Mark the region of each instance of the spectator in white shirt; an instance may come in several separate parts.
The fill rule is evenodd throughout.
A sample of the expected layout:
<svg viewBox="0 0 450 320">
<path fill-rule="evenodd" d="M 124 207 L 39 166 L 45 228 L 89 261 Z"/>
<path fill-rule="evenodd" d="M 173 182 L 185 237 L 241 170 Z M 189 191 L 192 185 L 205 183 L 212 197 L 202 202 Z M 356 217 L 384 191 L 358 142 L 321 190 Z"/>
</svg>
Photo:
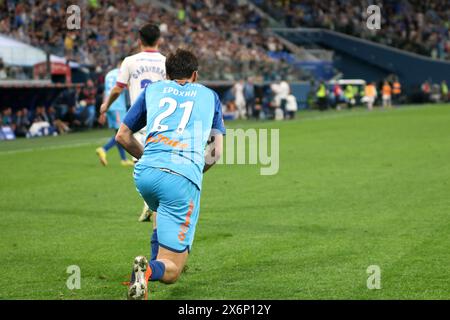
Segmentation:
<svg viewBox="0 0 450 320">
<path fill-rule="evenodd" d="M 281 108 L 284 118 L 286 115 L 286 107 L 287 97 L 289 96 L 290 92 L 290 87 L 288 83 L 283 80 L 278 83 L 271 84 L 271 88 L 274 94 L 274 104 L 276 108 Z"/>
<path fill-rule="evenodd" d="M 246 119 L 246 102 L 244 92 L 244 82 L 245 81 L 241 80 L 237 82 L 233 85 L 232 91 L 234 96 L 234 100 L 237 111 L 237 118 L 240 119 L 238 118 Z"/>
<path fill-rule="evenodd" d="M 297 111 L 298 110 L 298 106 L 296 97 L 294 95 L 290 94 L 291 95 L 288 95 L 286 103 L 286 118 L 289 119 L 294 119 Z"/>
</svg>

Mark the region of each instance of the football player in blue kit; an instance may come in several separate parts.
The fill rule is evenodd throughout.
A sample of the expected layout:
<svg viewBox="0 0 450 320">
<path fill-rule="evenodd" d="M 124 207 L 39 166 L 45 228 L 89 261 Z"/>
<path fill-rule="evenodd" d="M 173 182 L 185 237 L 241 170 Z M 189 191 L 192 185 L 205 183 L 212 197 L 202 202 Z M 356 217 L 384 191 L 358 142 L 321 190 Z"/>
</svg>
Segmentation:
<svg viewBox="0 0 450 320">
<path fill-rule="evenodd" d="M 113 129 L 116 131 L 113 137 L 103 146 L 96 149 L 96 153 L 98 156 L 100 161 L 103 166 L 107 166 L 108 163 L 106 154 L 109 150 L 115 146 L 117 146 L 121 160 L 121 165 L 126 166 L 133 166 L 134 164 L 131 160 L 127 159 L 124 149 L 120 145 L 116 143 L 115 139 L 115 135 L 121 124 L 124 118 L 127 111 L 126 92 L 121 92 L 120 96 L 117 98 L 106 113 L 106 117 L 108 125 L 108 128 Z M 110 71 L 106 74 L 105 79 L 104 96 L 108 97 L 112 89 L 116 84 L 120 66 L 120 61 L 118 67 Z M 104 118 L 100 121 L 103 122 Z"/>
<path fill-rule="evenodd" d="M 160 281 L 164 283 L 176 282 L 186 262 L 192 245 L 199 214 L 203 173 L 212 167 L 221 156 L 225 131 L 220 100 L 214 91 L 196 82 L 198 75 L 198 62 L 196 56 L 190 51 L 179 49 L 166 59 L 166 71 L 169 80 L 160 81 L 147 86 L 128 112 L 116 136 L 116 140 L 132 155 L 138 159 L 134 171 L 134 180 L 138 191 L 152 210 L 157 212 L 156 227 L 153 231 L 151 259 L 149 261 L 143 256 L 136 257 L 133 264 L 133 271 L 128 291 L 128 298 L 136 300 L 147 299 L 148 289 L 148 281 Z M 144 127 L 148 127 L 144 148 L 132 135 Z"/>
</svg>

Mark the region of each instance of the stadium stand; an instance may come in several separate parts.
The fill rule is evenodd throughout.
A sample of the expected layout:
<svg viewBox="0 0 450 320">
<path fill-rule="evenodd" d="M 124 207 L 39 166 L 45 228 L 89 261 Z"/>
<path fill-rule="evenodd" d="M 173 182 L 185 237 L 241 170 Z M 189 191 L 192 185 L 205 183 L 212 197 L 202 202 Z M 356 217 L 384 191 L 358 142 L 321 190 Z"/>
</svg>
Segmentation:
<svg viewBox="0 0 450 320">
<path fill-rule="evenodd" d="M 382 0 L 376 2 L 381 8 L 383 27 L 379 30 L 370 30 L 364 27 L 367 16 L 367 7 L 374 1 L 360 0 L 344 0 L 328 1 L 306 0 L 299 1 L 279 0 L 253 0 L 254 3 L 280 21 L 287 27 L 309 27 L 330 29 L 381 43 L 401 49 L 417 53 L 437 59 L 450 60 L 450 6 L 448 1 L 436 0 L 406 0 L 402 1 Z"/>
<path fill-rule="evenodd" d="M 147 1 L 134 2 L 124 1 L 89 1 L 88 7 L 81 9 L 88 14 L 82 17 L 82 27 L 80 31 L 67 29 L 65 21 L 67 17 L 66 8 L 71 1 L 6 1 L 0 3 L 0 33 L 8 35 L 37 47 L 44 48 L 55 55 L 64 56 L 83 65 L 94 65 L 100 70 L 104 70 L 115 63 L 120 56 L 133 52 L 136 48 L 136 32 L 140 25 L 147 21 L 158 21 L 165 38 L 161 51 L 166 53 L 180 46 L 189 46 L 195 48 L 201 60 L 203 79 L 232 80 L 253 76 L 262 76 L 262 80 L 272 80 L 278 76 L 295 80 L 302 76 L 293 66 L 285 61 L 284 56 L 275 54 L 287 52 L 286 48 L 274 37 L 267 41 L 268 35 L 263 29 L 267 22 L 246 4 L 235 1 L 169 1 L 163 6 Z"/>
</svg>

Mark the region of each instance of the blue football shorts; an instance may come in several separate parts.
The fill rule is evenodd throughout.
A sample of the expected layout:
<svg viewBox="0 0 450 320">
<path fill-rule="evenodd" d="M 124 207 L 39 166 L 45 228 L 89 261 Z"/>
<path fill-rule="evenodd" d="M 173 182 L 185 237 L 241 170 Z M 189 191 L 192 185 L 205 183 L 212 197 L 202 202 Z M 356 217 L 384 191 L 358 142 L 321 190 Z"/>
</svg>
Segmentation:
<svg viewBox="0 0 450 320">
<path fill-rule="evenodd" d="M 150 209 L 157 212 L 156 219 L 158 241 L 160 246 L 169 250 L 180 253 L 186 250 L 190 251 L 194 238 L 195 230 L 199 215 L 200 203 L 200 191 L 195 184 L 185 177 L 161 168 L 154 168 L 139 162 L 135 165 L 134 172 L 135 186 L 148 205 Z"/>
<path fill-rule="evenodd" d="M 124 110 L 108 110 L 106 114 L 107 118 L 108 126 L 108 128 L 112 128 L 118 130 L 126 114 L 126 111 Z"/>
</svg>

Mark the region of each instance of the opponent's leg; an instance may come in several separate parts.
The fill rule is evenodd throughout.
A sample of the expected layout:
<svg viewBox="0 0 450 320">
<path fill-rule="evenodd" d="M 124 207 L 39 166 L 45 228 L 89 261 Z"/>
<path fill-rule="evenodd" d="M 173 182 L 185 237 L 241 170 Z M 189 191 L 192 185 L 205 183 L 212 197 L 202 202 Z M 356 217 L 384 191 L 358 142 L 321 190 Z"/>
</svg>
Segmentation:
<svg viewBox="0 0 450 320">
<path fill-rule="evenodd" d="M 151 212 L 151 216 L 150 221 L 153 221 L 153 228 L 156 228 L 156 218 L 157 212 L 155 211 L 156 212 Z"/>
<path fill-rule="evenodd" d="M 140 216 L 139 215 L 138 221 L 141 222 L 151 222 L 152 220 L 155 221 L 155 217 L 156 213 L 153 213 L 149 208 L 145 201 L 144 202 L 144 206 Z"/>
<path fill-rule="evenodd" d="M 139 222 L 148 222 L 155 221 L 156 217 L 154 213 L 152 211 L 148 206 L 146 202 L 144 200 L 144 206 L 138 219 Z M 143 129 L 139 131 L 135 133 L 134 132 L 134 136 L 144 147 L 145 145 L 146 131 Z M 137 159 L 133 157 L 134 164 L 138 162 L 138 159 Z"/>
</svg>

